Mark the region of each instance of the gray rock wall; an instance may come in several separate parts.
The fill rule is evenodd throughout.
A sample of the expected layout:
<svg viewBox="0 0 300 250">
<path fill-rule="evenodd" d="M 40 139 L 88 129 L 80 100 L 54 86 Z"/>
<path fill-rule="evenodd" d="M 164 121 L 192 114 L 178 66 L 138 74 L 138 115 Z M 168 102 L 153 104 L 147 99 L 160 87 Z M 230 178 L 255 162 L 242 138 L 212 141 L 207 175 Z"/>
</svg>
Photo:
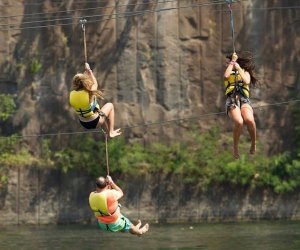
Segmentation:
<svg viewBox="0 0 300 250">
<path fill-rule="evenodd" d="M 84 58 L 82 29 L 78 23 L 78 17 L 90 16 L 86 28 L 88 60 L 92 66 L 101 86 L 105 91 L 107 101 L 111 101 L 115 104 L 117 126 L 128 127 L 135 125 L 194 117 L 198 118 L 189 123 L 185 122 L 185 126 L 170 122 L 168 126 L 136 127 L 125 131 L 125 137 L 138 139 L 148 144 L 158 140 L 168 141 L 176 135 L 179 139 L 183 138 L 190 125 L 200 125 L 203 129 L 215 125 L 222 127 L 225 133 L 231 130 L 231 125 L 225 115 L 212 116 L 208 119 L 200 119 L 203 114 L 224 111 L 223 73 L 226 54 L 232 51 L 232 44 L 228 8 L 226 4 L 197 7 L 197 1 L 183 1 L 148 3 L 137 1 L 122 2 L 116 5 L 115 1 L 96 3 L 77 4 L 67 0 L 60 3 L 54 3 L 47 1 L 40 5 L 23 5 L 21 1 L 3 2 L 7 7 L 1 8 L 0 14 L 4 16 L 15 16 L 1 20 L 4 25 L 0 32 L 0 43 L 1 47 L 0 68 L 4 73 L 0 81 L 2 91 L 16 93 L 19 106 L 11 130 L 21 130 L 23 134 L 31 134 L 81 130 L 68 103 L 68 93 L 73 74 L 82 70 Z M 262 86 L 251 91 L 253 105 L 257 106 L 289 100 L 295 91 L 299 89 L 299 9 L 295 8 L 286 9 L 285 6 L 297 6 L 298 1 L 257 1 L 234 2 L 233 7 L 237 51 L 249 50 L 255 53 L 258 73 Z M 258 138 L 263 144 L 265 150 L 272 154 L 293 147 L 293 122 L 290 105 L 255 109 L 256 120 L 258 127 Z M 28 28 L 36 25 L 43 26 L 54 24 L 50 20 L 55 18 L 71 18 L 73 25 L 60 25 L 61 20 L 50 27 Z M 29 73 L 34 57 L 42 65 L 41 70 L 35 74 Z M 23 16 L 35 12 L 51 13 L 33 17 Z M 62 10 L 69 10 L 69 12 L 56 15 L 52 14 Z M 29 23 L 46 17 L 42 23 Z M 126 18 L 121 13 L 136 13 Z M 96 8 L 88 11 L 79 10 L 85 8 Z"/>
<path fill-rule="evenodd" d="M 298 191 L 285 195 L 277 195 L 267 190 L 251 190 L 246 188 L 225 186 L 215 188 L 204 193 L 199 192 L 197 188 L 186 185 L 181 181 L 180 176 L 158 173 L 150 176 L 129 176 L 114 178 L 116 183 L 122 188 L 125 194 L 121 201 L 122 207 L 120 211 L 134 221 L 139 218 L 146 221 L 155 222 L 188 222 L 221 221 L 255 220 L 264 219 L 300 219 L 300 199 Z M 91 223 L 95 221 L 94 217 L 89 208 L 88 201 L 89 193 L 94 190 L 94 179 L 79 172 L 72 172 L 65 174 L 56 170 L 42 170 L 36 167 L 21 169 L 10 169 L 7 189 L 1 193 L 0 224 L 36 224 L 59 223 Z"/>
</svg>

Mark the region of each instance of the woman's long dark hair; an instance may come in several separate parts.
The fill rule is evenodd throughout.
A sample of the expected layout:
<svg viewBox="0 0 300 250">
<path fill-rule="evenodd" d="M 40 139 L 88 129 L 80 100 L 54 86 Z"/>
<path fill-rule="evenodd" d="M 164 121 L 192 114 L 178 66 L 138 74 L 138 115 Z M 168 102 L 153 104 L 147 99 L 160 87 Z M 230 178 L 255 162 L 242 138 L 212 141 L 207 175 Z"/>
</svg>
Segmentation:
<svg viewBox="0 0 300 250">
<path fill-rule="evenodd" d="M 254 72 L 255 68 L 255 65 L 253 61 L 253 56 L 251 52 L 239 52 L 241 53 L 237 53 L 238 57 L 237 62 L 240 66 L 242 68 L 245 70 L 250 74 L 251 80 L 250 84 L 254 85 L 254 86 L 258 83 L 258 79 L 256 77 Z M 228 58 L 231 60 L 232 56 L 232 54 L 225 57 Z"/>
</svg>

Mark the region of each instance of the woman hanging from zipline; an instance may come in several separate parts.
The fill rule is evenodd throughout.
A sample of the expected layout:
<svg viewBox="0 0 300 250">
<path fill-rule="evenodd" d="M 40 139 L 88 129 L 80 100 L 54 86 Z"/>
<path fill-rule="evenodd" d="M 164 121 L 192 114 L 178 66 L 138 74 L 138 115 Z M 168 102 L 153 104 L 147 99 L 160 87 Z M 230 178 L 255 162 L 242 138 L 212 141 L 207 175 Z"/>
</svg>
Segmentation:
<svg viewBox="0 0 300 250">
<path fill-rule="evenodd" d="M 114 129 L 114 105 L 111 103 L 107 103 L 100 109 L 99 105 L 97 102 L 97 98 L 103 99 L 103 95 L 102 91 L 98 90 L 98 83 L 88 63 L 85 63 L 85 72 L 76 74 L 73 78 L 72 85 L 72 90 L 70 94 L 69 100 L 71 105 L 77 113 L 79 120 L 82 126 L 87 129 L 93 129 L 100 128 L 103 123 L 107 122 L 107 132 L 111 138 L 120 135 L 121 133 L 120 129 Z"/>
<path fill-rule="evenodd" d="M 224 84 L 226 89 L 225 94 L 227 96 L 226 103 L 226 112 L 233 122 L 234 127 L 233 130 L 233 155 L 235 159 L 239 159 L 239 149 L 238 145 L 244 122 L 246 123 L 251 139 L 250 154 L 254 154 L 256 150 L 256 126 L 254 118 L 253 111 L 249 97 L 249 85 L 257 85 L 257 80 L 254 74 L 255 64 L 254 66 L 252 54 L 243 53 L 246 55 L 238 56 L 235 52 L 231 55 L 226 57 L 228 60 L 228 65 L 225 71 L 224 76 Z"/>
</svg>

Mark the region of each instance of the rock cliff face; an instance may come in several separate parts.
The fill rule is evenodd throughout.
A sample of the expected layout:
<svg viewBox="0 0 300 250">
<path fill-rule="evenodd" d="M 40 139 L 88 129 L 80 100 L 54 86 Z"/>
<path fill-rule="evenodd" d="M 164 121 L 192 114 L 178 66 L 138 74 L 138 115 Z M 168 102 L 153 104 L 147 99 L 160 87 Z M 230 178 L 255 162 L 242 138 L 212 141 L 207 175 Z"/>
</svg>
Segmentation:
<svg viewBox="0 0 300 250">
<path fill-rule="evenodd" d="M 269 191 L 230 188 L 229 186 L 223 187 L 216 187 L 205 194 L 201 193 L 196 189 L 182 183 L 180 176 L 171 175 L 167 176 L 158 173 L 154 176 L 146 176 L 137 178 L 129 177 L 117 182 L 125 192 L 125 196 L 121 201 L 123 213 L 134 221 L 140 218 L 145 221 L 154 222 L 188 222 L 252 220 L 267 219 L 289 219 L 300 220 L 299 192 L 287 195 L 276 195 Z M 88 201 L 89 193 L 94 190 L 94 184 L 92 179 L 77 172 L 72 172 L 67 175 L 55 170 L 42 171 L 35 167 L 24 169 L 11 169 L 7 189 L 0 197 L 0 224 L 37 224 L 60 223 L 91 223 L 96 221 L 89 208 Z"/>
<path fill-rule="evenodd" d="M 16 93 L 19 106 L 14 122 L 13 130 L 21 130 L 23 134 L 32 134 L 81 130 L 68 103 L 68 93 L 72 76 L 83 69 L 84 54 L 83 45 L 83 33 L 78 20 L 83 17 L 87 19 L 86 31 L 88 60 L 92 66 L 101 86 L 105 91 L 107 101 L 112 101 L 116 105 L 117 125 L 121 127 L 129 127 L 133 125 L 195 117 L 193 124 L 206 128 L 212 125 L 223 127 L 225 132 L 230 130 L 231 124 L 224 115 L 213 116 L 209 119 L 200 119 L 203 114 L 224 111 L 224 93 L 222 79 L 226 54 L 232 51 L 232 44 L 228 8 L 226 4 L 205 4 L 194 1 L 166 1 L 162 2 L 128 1 L 89 2 L 85 3 L 68 0 L 60 2 L 45 1 L 41 4 L 3 0 L 1 11 L 1 49 L 0 66 L 2 73 L 0 85 L 2 92 Z M 252 90 L 252 100 L 254 106 L 290 100 L 292 94 L 299 90 L 300 80 L 299 72 L 299 8 L 285 8 L 286 6 L 296 6 L 299 1 L 287 0 L 234 2 L 233 7 L 237 51 L 245 50 L 252 51 L 256 57 L 257 70 L 262 86 Z M 292 118 L 289 104 L 276 107 L 272 106 L 255 110 L 259 139 L 270 154 L 293 146 Z M 139 127 L 126 130 L 126 137 L 137 138 L 147 143 L 162 139 L 168 141 L 175 136 L 181 140 L 188 126 L 173 122 L 167 126 Z"/>
<path fill-rule="evenodd" d="M 147 144 L 157 141 L 183 140 L 185 134 L 193 124 L 205 129 L 211 126 L 220 126 L 225 133 L 230 133 L 231 125 L 226 115 L 215 115 L 205 119 L 200 118 L 204 114 L 224 111 L 223 75 L 225 64 L 225 55 L 232 52 L 232 44 L 227 4 L 204 4 L 197 1 L 102 1 L 97 2 L 72 0 L 56 1 L 44 0 L 41 5 L 32 2 L 1 0 L 0 5 L 1 24 L 0 33 L 0 92 L 16 94 L 18 109 L 11 126 L 1 126 L 1 135 L 19 131 L 24 135 L 47 133 L 82 131 L 68 103 L 68 93 L 73 75 L 83 69 L 84 56 L 82 31 L 78 20 L 83 17 L 87 19 L 86 31 L 88 59 L 106 95 L 106 100 L 113 102 L 116 108 L 117 127 L 131 127 L 135 125 L 175 120 L 167 125 L 129 128 L 125 130 L 125 136 Z M 277 196 L 267 191 L 232 190 L 222 187 L 210 191 L 205 195 L 182 184 L 179 177 L 158 175 L 121 183 L 126 193 L 123 210 L 132 219 L 143 218 L 154 221 L 193 220 L 284 218 L 299 219 L 299 195 Z M 249 1 L 236 2 L 233 7 L 237 51 L 247 50 L 255 53 L 258 75 L 262 86 L 252 90 L 251 97 L 254 107 L 291 100 L 300 90 L 300 13 L 298 0 Z M 87 197 L 93 186 L 89 177 L 82 177 L 80 173 L 75 172 L 68 175 L 52 170 L 42 170 L 34 167 L 26 169 L 10 169 L 8 187 L 0 192 L 0 223 L 90 222 L 93 217 L 87 206 Z M 259 139 L 267 153 L 271 154 L 290 149 L 294 146 L 293 121 L 290 104 L 255 108 Z M 189 122 L 176 122 L 176 119 L 195 118 Z M 27 141 L 34 146 L 34 137 Z"/>
</svg>

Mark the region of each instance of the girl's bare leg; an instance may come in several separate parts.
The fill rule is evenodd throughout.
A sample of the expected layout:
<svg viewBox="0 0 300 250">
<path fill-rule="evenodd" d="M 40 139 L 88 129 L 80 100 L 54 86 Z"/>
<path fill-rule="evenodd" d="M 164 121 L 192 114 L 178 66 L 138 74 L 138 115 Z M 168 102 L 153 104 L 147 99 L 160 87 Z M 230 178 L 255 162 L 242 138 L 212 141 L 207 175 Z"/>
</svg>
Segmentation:
<svg viewBox="0 0 300 250">
<path fill-rule="evenodd" d="M 120 129 L 114 129 L 114 107 L 112 103 L 106 103 L 101 109 L 101 110 L 108 118 L 109 135 L 111 138 L 120 135 L 121 133 Z M 102 116 L 99 121 L 100 124 L 103 124 L 105 120 Z"/>
<path fill-rule="evenodd" d="M 253 111 L 252 107 L 248 104 L 244 104 L 241 109 L 241 113 L 244 121 L 246 123 L 247 127 L 251 140 L 250 154 L 254 154 L 256 150 L 256 124 L 254 118 Z"/>
<path fill-rule="evenodd" d="M 233 133 L 233 155 L 235 159 L 238 159 L 239 157 L 239 150 L 238 145 L 240 136 L 242 131 L 243 125 L 243 119 L 241 115 L 241 111 L 237 106 L 229 111 L 229 116 L 232 120 L 234 124 Z"/>
</svg>

